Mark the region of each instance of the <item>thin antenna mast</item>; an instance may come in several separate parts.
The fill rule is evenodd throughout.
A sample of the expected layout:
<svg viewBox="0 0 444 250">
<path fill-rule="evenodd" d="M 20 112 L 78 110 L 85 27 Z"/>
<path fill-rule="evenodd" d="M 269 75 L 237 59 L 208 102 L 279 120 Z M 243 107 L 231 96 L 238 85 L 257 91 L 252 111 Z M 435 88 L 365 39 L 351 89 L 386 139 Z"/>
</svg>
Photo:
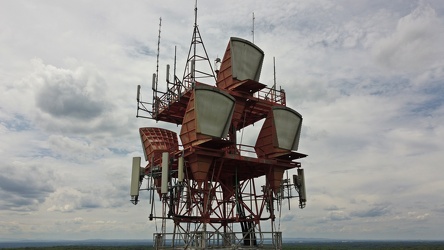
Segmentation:
<svg viewBox="0 0 444 250">
<path fill-rule="evenodd" d="M 195 18 L 194 27 L 198 26 L 197 25 L 197 9 L 198 11 L 197 4 L 197 0 L 195 2 L 195 10 L 194 8 L 195 14 Z"/>
<path fill-rule="evenodd" d="M 181 84 L 175 79 L 177 79 L 176 74 L 176 64 L 177 58 L 176 60 L 177 56 L 177 46 L 175 46 L 174 49 L 174 70 L 173 68 L 174 74 L 173 72 L 174 76 L 174 85 L 177 89 L 177 95 L 180 99 L 181 93 Z"/>
<path fill-rule="evenodd" d="M 161 27 L 162 19 L 160 16 L 159 21 L 159 28 L 158 37 L 157 52 L 157 56 L 156 73 L 156 81 L 155 79 L 156 90 L 157 92 L 158 83 L 158 79 L 159 63 L 160 47 L 161 31 Z"/>
<path fill-rule="evenodd" d="M 254 42 L 254 35 L 255 21 L 255 16 L 253 11 L 252 16 L 252 42 L 254 45 L 255 40 Z"/>
<path fill-rule="evenodd" d="M 288 169 L 286 172 L 287 187 L 288 191 L 287 198 L 288 204 L 288 208 L 290 211 L 290 198 L 292 198 L 291 193 L 291 187 L 290 180 L 288 176 Z"/>
<path fill-rule="evenodd" d="M 162 20 L 160 16 L 159 21 L 159 31 L 158 36 L 157 53 L 156 72 L 157 73 L 153 74 L 152 85 L 153 96 L 152 101 L 153 99 L 152 106 L 152 112 L 153 117 L 157 116 L 158 110 L 158 105 L 159 105 L 157 96 L 158 88 L 158 77 L 159 65 L 160 45 L 161 24 L 161 22 Z"/>
<path fill-rule="evenodd" d="M 193 89 L 196 80 L 195 79 L 196 73 L 195 75 L 196 66 L 195 68 L 196 58 L 196 52 L 197 48 L 196 47 L 196 43 L 194 43 L 193 46 L 193 58 L 191 62 L 191 74 L 193 85 Z M 198 29 L 197 22 L 197 14 L 198 16 L 197 9 L 198 11 L 197 4 L 197 0 L 195 2 L 195 10 L 194 8 L 195 15 L 194 30 Z M 193 41 L 196 41 L 197 36 L 196 32 L 193 32 Z"/>
<path fill-rule="evenodd" d="M 274 81 L 272 89 L 275 90 L 276 90 L 276 72 L 275 61 L 275 57 L 273 57 L 273 69 L 274 77 Z"/>
</svg>

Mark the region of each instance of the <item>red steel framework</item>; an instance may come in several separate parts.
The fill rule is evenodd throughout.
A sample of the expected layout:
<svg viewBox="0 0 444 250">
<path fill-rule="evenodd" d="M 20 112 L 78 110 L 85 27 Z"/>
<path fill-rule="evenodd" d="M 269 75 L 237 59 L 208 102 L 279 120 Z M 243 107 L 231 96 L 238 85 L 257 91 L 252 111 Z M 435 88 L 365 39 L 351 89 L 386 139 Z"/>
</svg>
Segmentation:
<svg viewBox="0 0 444 250">
<path fill-rule="evenodd" d="M 249 41 L 232 37 L 229 42 L 220 66 L 215 75 L 208 74 L 216 79 L 215 86 L 211 86 L 198 80 L 194 72 L 185 75 L 181 83 L 174 75 L 174 82 L 169 84 L 166 92 L 158 97 L 156 88 L 152 103 L 141 102 L 138 95 L 138 116 L 140 110 L 148 112 L 150 118 L 159 121 L 181 125 L 180 138 L 182 144 L 180 148 L 176 133 L 167 129 L 152 127 L 140 128 L 140 134 L 147 164 L 140 176 L 149 176 L 148 189 L 154 194 L 156 190 L 162 201 L 162 215 L 155 215 L 151 207 L 150 219 L 162 219 L 162 232 L 155 234 L 155 248 L 191 248 L 195 249 L 216 248 L 229 248 L 237 245 L 246 248 L 281 248 L 282 242 L 281 233 L 276 230 L 275 223 L 277 206 L 281 205 L 282 199 L 298 197 L 302 209 L 306 202 L 301 163 L 294 161 L 307 155 L 296 152 L 300 131 L 300 123 L 293 134 L 295 142 L 291 141 L 291 146 L 283 148 L 279 145 L 278 124 L 274 117 L 274 110 L 283 110 L 302 119 L 298 113 L 286 107 L 286 96 L 284 91 L 270 88 L 258 81 L 264 54 L 261 49 Z M 227 129 L 215 136 L 213 127 L 205 125 L 206 116 L 210 117 L 221 108 L 206 104 L 202 105 L 205 96 L 216 97 L 228 105 L 232 102 L 232 110 L 226 108 L 227 118 Z M 241 145 L 237 143 L 236 132 L 263 119 L 265 121 L 255 146 Z M 192 47 L 203 46 L 199 30 L 195 24 Z M 167 192 L 161 192 L 162 180 L 162 169 L 168 165 Z M 294 186 L 284 175 L 285 171 L 298 168 L 299 176 L 294 176 Z M 195 66 L 196 54 L 189 54 L 187 64 L 188 71 L 196 71 Z M 262 221 L 271 221 L 270 236 L 266 237 L 262 225 Z M 251 64 L 250 57 L 254 57 L 257 65 L 250 66 L 246 79 L 242 64 Z M 166 232 L 166 223 L 168 219 L 172 220 L 172 232 Z M 240 50 L 248 55 L 238 56 L 234 50 Z M 205 55 L 197 58 L 208 60 L 204 46 Z M 161 157 L 164 152 L 168 152 L 168 158 Z M 151 104 L 151 110 L 145 108 L 145 104 Z M 204 131 L 204 125 L 208 127 L 208 132 Z M 183 160 L 183 170 L 180 165 Z"/>
</svg>

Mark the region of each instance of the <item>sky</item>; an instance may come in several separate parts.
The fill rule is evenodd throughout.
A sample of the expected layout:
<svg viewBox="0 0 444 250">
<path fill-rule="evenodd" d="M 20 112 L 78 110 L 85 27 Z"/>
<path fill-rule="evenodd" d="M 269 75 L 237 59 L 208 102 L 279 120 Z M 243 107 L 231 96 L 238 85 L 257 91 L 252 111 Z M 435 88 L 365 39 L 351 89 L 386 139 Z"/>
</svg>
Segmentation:
<svg viewBox="0 0 444 250">
<path fill-rule="evenodd" d="M 271 1 L 262 0 L 226 1 L 203 0 L 198 3 L 198 25 L 211 61 L 222 56 L 231 36 L 252 40 L 252 12 L 255 16 L 254 42 L 266 53 L 260 81 L 270 86 L 273 82 L 273 57 L 276 57 L 276 81 L 287 92 L 287 105 L 300 113 L 304 117 L 299 151 L 310 156 L 301 160 L 306 175 L 307 205 L 303 210 L 297 208 L 297 199 L 292 200 L 292 210 L 283 209 L 280 225 L 285 237 L 356 239 L 444 240 L 442 233 L 444 222 L 444 180 L 441 169 L 444 156 L 444 2 L 439 0 L 412 1 L 408 0 L 341 0 L 333 1 L 293 0 Z M 177 126 L 136 117 L 136 85 L 142 85 L 142 98 L 150 97 L 151 78 L 156 69 L 157 42 L 160 16 L 162 20 L 160 52 L 160 83 L 164 77 L 165 64 L 174 64 L 174 46 L 177 46 L 177 71 L 183 72 L 193 30 L 195 1 L 140 1 L 0 0 L 0 240 L 45 239 L 151 239 L 159 224 L 148 220 L 149 208 L 146 195 L 141 192 L 141 202 L 135 207 L 130 201 L 129 190 L 132 157 L 143 155 L 138 132 L 139 127 L 155 126 L 180 131 Z M 243 144 L 254 145 L 260 125 L 245 128 Z"/>
</svg>

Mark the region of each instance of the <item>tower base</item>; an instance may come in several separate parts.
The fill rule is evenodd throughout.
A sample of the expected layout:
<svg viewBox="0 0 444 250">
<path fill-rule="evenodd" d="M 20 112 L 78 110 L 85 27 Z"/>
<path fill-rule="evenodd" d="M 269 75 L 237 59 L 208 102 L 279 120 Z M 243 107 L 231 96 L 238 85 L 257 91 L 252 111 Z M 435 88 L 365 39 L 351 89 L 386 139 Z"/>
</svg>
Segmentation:
<svg viewBox="0 0 444 250">
<path fill-rule="evenodd" d="M 181 233 L 156 233 L 153 235 L 154 239 L 154 249 L 191 249 L 195 250 L 212 249 L 282 249 L 282 232 L 266 232 L 256 233 L 251 236 L 251 234 L 247 234 L 240 232 L 231 232 L 227 233 L 204 231 L 197 231 L 199 232 Z"/>
</svg>

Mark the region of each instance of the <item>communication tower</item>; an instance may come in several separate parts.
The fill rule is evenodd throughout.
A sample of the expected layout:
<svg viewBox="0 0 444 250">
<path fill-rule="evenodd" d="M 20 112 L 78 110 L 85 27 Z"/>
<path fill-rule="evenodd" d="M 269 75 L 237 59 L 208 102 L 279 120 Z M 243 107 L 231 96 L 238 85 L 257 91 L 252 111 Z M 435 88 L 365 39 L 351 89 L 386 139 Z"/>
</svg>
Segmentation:
<svg viewBox="0 0 444 250">
<path fill-rule="evenodd" d="M 231 249 L 282 248 L 282 234 L 276 226 L 277 212 L 282 210 L 282 200 L 299 197 L 299 208 L 305 207 L 306 200 L 304 171 L 297 160 L 308 155 L 297 152 L 303 117 L 296 111 L 286 106 L 286 94 L 283 89 L 270 88 L 259 81 L 265 53 L 252 42 L 236 37 L 230 38 L 222 60 L 216 58 L 214 72 L 197 25 L 197 3 L 195 9 L 195 22 L 191 44 L 182 81 L 176 75 L 176 62 L 174 62 L 174 74 L 172 82 L 168 74 L 171 66 L 167 65 L 166 92 L 159 91 L 157 83 L 158 75 L 154 74 L 152 87 L 153 95 L 151 102 L 142 101 L 140 97 L 141 87 L 137 87 L 137 116 L 180 125 L 180 144 L 176 132 L 158 127 L 145 127 L 139 129 L 146 165 L 141 168 L 141 157 L 133 157 L 130 199 L 136 205 L 139 200 L 139 191 L 143 189 L 150 192 L 150 220 L 157 219 L 162 220 L 162 230 L 154 234 L 155 249 Z M 236 132 L 265 119 L 254 146 L 238 144 Z M 154 211 L 155 196 L 160 197 L 162 211 L 159 216 Z M 297 174 L 289 178 L 285 171 L 297 168 Z M 208 73 L 197 66 L 197 62 L 207 64 Z M 204 84 L 200 78 L 210 78 L 215 85 Z M 146 178 L 147 188 L 140 188 Z M 171 221 L 170 229 L 167 233 L 167 221 Z M 270 227 L 262 226 L 268 222 Z"/>
</svg>

